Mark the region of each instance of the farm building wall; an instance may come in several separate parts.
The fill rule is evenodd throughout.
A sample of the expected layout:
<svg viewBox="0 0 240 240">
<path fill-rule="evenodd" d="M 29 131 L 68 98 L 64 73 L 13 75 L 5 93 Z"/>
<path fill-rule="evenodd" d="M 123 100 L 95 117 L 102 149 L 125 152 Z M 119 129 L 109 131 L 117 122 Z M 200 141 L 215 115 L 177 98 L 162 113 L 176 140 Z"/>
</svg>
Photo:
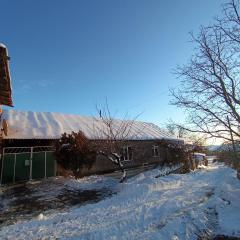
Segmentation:
<svg viewBox="0 0 240 240">
<path fill-rule="evenodd" d="M 132 150 L 132 159 L 123 161 L 124 167 L 129 168 L 146 165 L 154 164 L 158 165 L 162 165 L 168 163 L 177 163 L 181 161 L 179 158 L 172 153 L 166 148 L 159 145 L 157 140 L 130 140 L 132 141 L 123 142 L 121 147 L 130 147 Z M 85 168 L 81 169 L 81 176 L 97 173 L 111 172 L 112 171 L 119 170 L 119 167 L 113 163 L 105 157 L 101 155 L 98 155 L 96 161 L 91 168 Z M 158 156 L 153 156 L 153 146 L 158 146 Z"/>
<path fill-rule="evenodd" d="M 160 145 L 158 140 L 131 140 L 122 142 L 122 147 L 130 147 L 132 151 L 132 159 L 123 160 L 124 167 L 129 168 L 145 165 L 154 164 L 162 165 L 164 164 L 173 162 L 176 163 L 180 161 L 175 155 L 166 148 Z M 80 176 L 84 176 L 93 174 L 98 173 L 102 173 L 111 172 L 120 169 L 117 165 L 113 163 L 105 157 L 101 155 L 98 155 L 95 162 L 91 168 L 83 167 L 80 171 Z M 15 140 L 4 140 L 3 147 L 25 147 L 32 146 L 30 147 L 39 146 L 53 146 L 56 140 L 36 139 L 24 139 L 22 140 L 19 139 Z M 158 147 L 158 152 L 157 156 L 153 156 L 153 146 Z M 64 175 L 64 171 L 62 170 L 61 166 L 58 166 L 58 175 Z M 101 145 L 103 140 L 99 140 L 97 144 Z"/>
</svg>

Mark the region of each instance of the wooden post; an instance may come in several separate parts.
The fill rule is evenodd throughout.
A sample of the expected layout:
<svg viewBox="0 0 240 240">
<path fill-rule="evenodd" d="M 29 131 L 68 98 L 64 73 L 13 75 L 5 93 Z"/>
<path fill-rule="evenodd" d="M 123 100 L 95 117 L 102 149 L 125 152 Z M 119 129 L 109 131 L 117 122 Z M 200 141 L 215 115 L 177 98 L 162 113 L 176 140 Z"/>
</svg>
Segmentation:
<svg viewBox="0 0 240 240">
<path fill-rule="evenodd" d="M 0 164 L 1 162 L 0 167 L 1 172 L 0 170 L 1 174 L 2 172 L 3 168 L 2 170 L 3 164 L 2 165 L 3 157 L 2 159 L 3 153 L 3 138 L 2 123 L 2 108 L 0 105 Z"/>
<path fill-rule="evenodd" d="M 45 172 L 44 177 L 46 180 L 47 176 L 47 153 L 45 150 L 44 157 L 45 155 L 44 161 L 45 165 L 44 163 L 45 167 L 45 171 L 43 172 Z"/>
<path fill-rule="evenodd" d="M 29 180 L 32 181 L 32 167 L 33 153 L 33 147 L 31 147 L 30 161 L 30 170 L 29 168 L 30 171 L 29 176 Z"/>
</svg>

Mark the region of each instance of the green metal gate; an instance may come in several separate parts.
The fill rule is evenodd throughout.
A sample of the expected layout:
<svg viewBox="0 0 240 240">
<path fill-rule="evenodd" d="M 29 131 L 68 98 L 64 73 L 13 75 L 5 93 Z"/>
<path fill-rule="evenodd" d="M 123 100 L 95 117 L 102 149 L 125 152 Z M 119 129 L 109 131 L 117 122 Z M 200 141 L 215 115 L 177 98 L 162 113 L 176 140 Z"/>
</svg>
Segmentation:
<svg viewBox="0 0 240 240">
<path fill-rule="evenodd" d="M 20 181 L 24 181 L 28 180 L 45 178 L 53 176 L 56 176 L 56 161 L 54 157 L 53 151 L 53 147 L 49 146 L 38 146 L 34 147 L 19 147 L 13 148 L 15 147 L 4 148 L 3 151 L 1 170 L 1 184 L 10 183 Z"/>
</svg>

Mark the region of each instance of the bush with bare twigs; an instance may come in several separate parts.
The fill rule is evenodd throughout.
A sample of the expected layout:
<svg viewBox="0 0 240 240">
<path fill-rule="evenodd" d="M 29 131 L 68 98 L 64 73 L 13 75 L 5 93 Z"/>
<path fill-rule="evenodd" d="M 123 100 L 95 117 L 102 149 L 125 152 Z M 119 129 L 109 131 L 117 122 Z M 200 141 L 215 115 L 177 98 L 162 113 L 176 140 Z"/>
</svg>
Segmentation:
<svg viewBox="0 0 240 240">
<path fill-rule="evenodd" d="M 81 168 L 86 168 L 86 167 L 90 169 L 94 163 L 96 159 L 96 152 L 88 138 L 85 136 L 83 132 L 79 131 L 78 133 L 73 132 L 70 134 L 65 134 L 67 133 L 62 134 L 61 138 L 56 142 L 55 146 L 56 148 L 55 153 L 57 160 L 58 163 L 63 169 L 71 171 L 75 177 L 77 177 L 81 176 Z"/>
</svg>

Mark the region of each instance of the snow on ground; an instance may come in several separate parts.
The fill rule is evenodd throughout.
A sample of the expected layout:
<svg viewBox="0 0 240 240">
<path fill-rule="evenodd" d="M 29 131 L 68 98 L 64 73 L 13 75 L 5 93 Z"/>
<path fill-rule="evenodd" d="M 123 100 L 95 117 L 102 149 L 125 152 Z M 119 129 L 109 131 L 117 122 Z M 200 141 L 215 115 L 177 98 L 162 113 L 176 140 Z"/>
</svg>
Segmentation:
<svg viewBox="0 0 240 240">
<path fill-rule="evenodd" d="M 34 181 L 12 185 L 0 187 L 0 228 L 11 224 L 15 224 L 16 222 L 25 221 L 36 217 L 42 213 L 45 216 L 57 212 L 65 212 L 74 207 L 79 207 L 87 204 L 99 202 L 105 198 L 107 198 L 119 191 L 119 180 L 108 177 L 100 176 L 91 176 L 78 181 L 72 178 L 59 177 Z"/>
<path fill-rule="evenodd" d="M 73 179 L 75 178 L 70 179 L 64 184 L 68 189 L 72 189 L 77 190 L 75 189 L 82 190 L 96 190 L 106 188 L 117 190 L 118 186 L 118 179 L 110 178 L 106 177 L 103 175 L 91 175 L 93 176 L 89 176 L 78 179 Z"/>
<path fill-rule="evenodd" d="M 7 239 L 115 239 L 197 239 L 202 233 L 215 234 L 222 234 L 240 237 L 240 210 L 239 206 L 240 192 L 240 182 L 236 177 L 236 172 L 228 167 L 221 165 L 214 165 L 185 175 L 173 174 L 158 178 L 154 176 L 159 175 L 160 171 L 156 169 L 137 175 L 121 185 L 122 189 L 119 193 L 109 198 L 95 204 L 89 204 L 78 208 L 72 209 L 68 212 L 54 214 L 37 219 L 18 223 L 14 225 L 3 227 L 0 231 L 0 239 Z M 92 178 L 93 181 L 99 182 L 99 180 Z M 77 185 L 77 181 L 73 184 Z"/>
<path fill-rule="evenodd" d="M 78 179 L 72 178 L 67 180 L 64 185 L 69 189 L 80 190 L 96 190 L 100 189 L 107 188 L 114 190 L 118 193 L 121 189 L 122 184 L 118 184 L 122 176 L 122 172 L 120 171 L 116 171 L 116 172 L 103 175 L 93 175 L 85 177 Z M 174 164 L 176 165 L 158 167 L 150 171 L 147 171 L 143 173 L 145 177 L 149 175 L 150 176 L 161 176 L 166 175 L 182 166 L 181 164 Z M 137 172 L 145 170 L 142 168 L 144 167 L 141 167 L 137 168 L 127 169 L 127 177 L 134 175 L 136 175 L 135 171 Z M 132 177 L 127 182 L 131 182 Z M 135 178 L 133 178 L 133 181 L 135 181 Z M 153 166 L 150 167 L 153 168 Z"/>
</svg>

